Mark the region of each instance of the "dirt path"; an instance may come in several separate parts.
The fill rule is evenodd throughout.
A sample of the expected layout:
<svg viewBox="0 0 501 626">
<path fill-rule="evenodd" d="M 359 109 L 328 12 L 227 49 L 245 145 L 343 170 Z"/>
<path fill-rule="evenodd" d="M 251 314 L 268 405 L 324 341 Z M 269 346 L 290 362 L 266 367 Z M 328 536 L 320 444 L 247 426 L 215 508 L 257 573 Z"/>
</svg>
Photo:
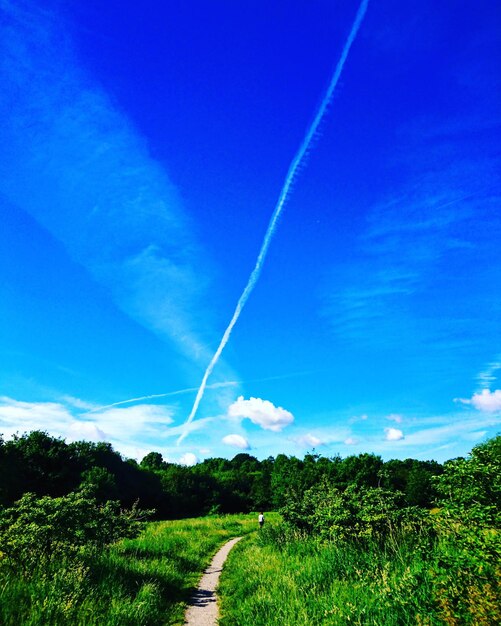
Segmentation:
<svg viewBox="0 0 501 626">
<path fill-rule="evenodd" d="M 216 626 L 218 618 L 218 609 L 215 591 L 223 565 L 230 551 L 233 547 L 243 537 L 237 537 L 227 542 L 216 554 L 200 580 L 198 588 L 190 600 L 185 616 L 185 626 Z"/>
</svg>

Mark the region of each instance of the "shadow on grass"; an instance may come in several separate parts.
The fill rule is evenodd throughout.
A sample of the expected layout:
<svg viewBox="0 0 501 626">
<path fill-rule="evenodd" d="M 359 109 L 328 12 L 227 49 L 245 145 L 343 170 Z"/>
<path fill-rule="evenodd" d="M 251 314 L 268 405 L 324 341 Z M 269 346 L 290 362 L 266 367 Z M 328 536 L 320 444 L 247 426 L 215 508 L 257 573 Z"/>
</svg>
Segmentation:
<svg viewBox="0 0 501 626">
<path fill-rule="evenodd" d="M 152 557 L 145 554 L 139 556 L 132 551 L 131 558 L 131 565 L 129 566 L 124 556 L 109 558 L 105 557 L 92 563 L 91 577 L 100 588 L 109 589 L 111 596 L 115 588 L 119 587 L 124 595 L 134 600 L 143 586 L 152 583 L 159 589 L 162 611 L 173 604 L 187 602 L 193 590 L 182 586 L 185 578 L 190 572 L 190 568 L 183 564 L 179 566 L 179 575 L 174 578 L 171 572 L 162 573 L 154 564 L 148 572 L 142 572 L 133 566 L 133 559 L 140 559 L 144 562 L 151 559 L 156 561 L 160 560 L 160 554 L 154 553 Z M 180 557 L 177 561 L 184 561 Z"/>
</svg>

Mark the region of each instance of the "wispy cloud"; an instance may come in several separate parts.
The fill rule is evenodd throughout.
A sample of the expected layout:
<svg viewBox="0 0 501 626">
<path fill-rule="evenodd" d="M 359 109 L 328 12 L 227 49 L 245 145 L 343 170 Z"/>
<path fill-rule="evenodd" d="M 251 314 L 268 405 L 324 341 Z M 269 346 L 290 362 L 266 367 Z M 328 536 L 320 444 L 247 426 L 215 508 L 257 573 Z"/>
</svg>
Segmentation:
<svg viewBox="0 0 501 626">
<path fill-rule="evenodd" d="M 353 417 L 349 418 L 348 423 L 352 424 L 355 423 L 368 420 L 368 416 L 367 414 L 363 414 L 358 416 L 351 416 Z"/>
<path fill-rule="evenodd" d="M 313 419 L 308 430 L 299 424 L 291 427 L 291 431 L 287 436 L 287 440 L 294 443 L 297 446 L 303 449 L 322 448 L 326 448 L 330 446 L 338 446 L 353 434 L 350 427 L 342 425 L 333 425 L 340 420 L 332 417 L 329 419 L 330 425 L 321 425 L 317 424 L 317 419 Z M 322 423 L 325 420 L 321 419 Z"/>
<path fill-rule="evenodd" d="M 9 437 L 17 432 L 21 433 L 39 429 L 46 429 L 60 436 L 66 433 L 68 428 L 73 424 L 74 419 L 70 409 L 62 404 L 53 402 L 28 402 L 20 401 L 4 396 L 0 398 L 0 432 Z"/>
<path fill-rule="evenodd" d="M 125 408 L 114 408 L 89 415 L 84 414 L 74 404 L 88 405 L 88 403 L 71 398 L 71 402 L 66 404 L 62 402 L 24 402 L 3 395 L 0 399 L 0 433 L 7 437 L 35 430 L 44 430 L 55 436 L 64 438 L 70 441 L 80 440 L 101 441 L 108 441 L 121 453 L 137 458 L 156 448 L 172 422 L 174 409 L 168 406 L 144 404 Z"/>
<path fill-rule="evenodd" d="M 487 132 L 499 121 L 499 114 L 492 111 L 493 91 L 490 85 L 499 78 L 491 71 L 492 76 L 481 85 L 462 80 L 461 76 L 447 76 L 454 85 L 453 93 L 471 102 L 471 108 L 451 106 L 450 110 L 439 110 L 425 115 L 416 107 L 415 116 L 394 127 L 394 141 L 387 145 L 388 155 L 384 167 L 392 187 L 382 188 L 381 194 L 368 209 L 349 262 L 336 266 L 326 280 L 323 309 L 338 337 L 349 342 L 355 341 L 377 347 L 394 345 L 403 335 L 409 345 L 433 345 L 441 350 L 452 345 L 479 344 L 471 338 L 481 336 L 484 349 L 491 349 L 492 337 L 499 335 L 499 315 L 485 315 L 486 308 L 499 312 L 499 278 L 497 241 L 501 235 L 501 217 L 499 211 L 501 184 L 501 162 L 494 133 Z M 480 66 L 470 75 L 477 76 L 483 70 Z"/>
<path fill-rule="evenodd" d="M 456 446 L 459 439 L 471 441 L 474 436 L 481 438 L 485 435 L 480 433 L 488 433 L 490 429 L 495 428 L 501 423 L 498 417 L 487 415 L 479 418 L 478 414 L 474 416 L 459 416 L 455 415 L 441 418 L 442 425 L 427 427 L 427 419 L 420 420 L 419 426 L 412 432 L 408 432 L 401 444 L 407 447 L 414 447 L 419 448 L 423 446 L 436 445 L 447 445 Z"/>
<path fill-rule="evenodd" d="M 492 361 L 477 375 L 476 380 L 480 387 L 480 390 L 489 389 L 490 387 L 498 378 L 497 372 L 501 369 L 501 355 L 499 355 Z"/>
<path fill-rule="evenodd" d="M 0 114 L 3 120 L 0 130 L 0 192 L 12 203 L 29 213 L 63 243 L 70 256 L 86 268 L 97 281 L 108 289 L 121 309 L 144 326 L 171 341 L 182 354 L 195 363 L 205 364 L 212 354 L 207 346 L 211 333 L 208 326 L 206 306 L 201 306 L 201 298 L 208 286 L 210 261 L 197 243 L 188 219 L 181 206 L 177 192 L 164 170 L 150 155 L 146 143 L 107 95 L 81 68 L 58 18 L 31 2 L 13 3 L 2 1 L 4 19 L 0 35 L 0 75 L 2 83 Z"/>
<path fill-rule="evenodd" d="M 142 402 L 142 401 L 176 396 L 188 394 L 196 392 L 199 388 L 187 388 L 159 394 L 154 394 L 122 400 L 111 404 L 102 406 L 88 405 L 89 411 L 87 412 L 92 413 L 106 409 L 133 403 Z M 206 389 L 219 389 L 229 387 L 235 387 L 239 385 L 239 382 L 235 381 L 223 381 L 208 385 Z M 87 408 L 81 406 L 80 408 Z"/>
<path fill-rule="evenodd" d="M 402 423 L 403 419 L 402 415 L 396 414 L 391 414 L 387 416 L 386 415 L 386 419 L 390 421 L 392 421 L 396 423 Z"/>
<path fill-rule="evenodd" d="M 327 442 L 318 437 L 310 433 L 304 435 L 300 435 L 296 437 L 291 437 L 291 439 L 295 441 L 300 447 L 305 448 L 315 448 L 323 445 Z"/>
<path fill-rule="evenodd" d="M 358 439 L 357 439 L 353 437 L 349 437 L 344 440 L 344 444 L 347 445 L 352 446 L 350 445 L 355 445 L 358 443 Z"/>
<path fill-rule="evenodd" d="M 471 230 L 471 238 L 464 232 L 485 199 L 484 195 L 477 197 L 459 196 L 456 191 L 444 189 L 435 193 L 423 189 L 415 191 L 415 195 L 406 194 L 375 207 L 368 215 L 367 227 L 360 238 L 358 259 L 343 267 L 337 267 L 331 285 L 327 290 L 327 305 L 323 311 L 331 320 L 336 333 L 348 340 L 359 339 L 379 344 L 403 335 L 422 340 L 439 331 L 440 318 L 433 321 L 437 329 L 430 329 L 428 318 L 425 325 L 416 317 L 414 303 L 417 298 L 438 288 L 434 268 L 440 267 L 443 273 L 443 261 L 462 245 L 471 257 L 476 251 L 476 234 Z M 450 302 L 444 302 L 441 307 L 447 308 Z"/>
<path fill-rule="evenodd" d="M 93 415 L 93 422 L 99 425 L 102 430 L 115 440 L 122 438 L 125 432 L 130 440 L 141 438 L 142 440 L 153 437 L 157 437 L 160 430 L 173 421 L 173 409 L 169 406 L 141 404 L 133 407 L 119 408 L 112 408 Z"/>
<path fill-rule="evenodd" d="M 62 402 L 80 410 L 91 411 L 96 410 L 99 408 L 94 404 L 69 395 L 64 395 L 60 398 Z"/>
<path fill-rule="evenodd" d="M 132 407 L 114 407 L 89 414 L 86 410 L 90 403 L 70 396 L 66 401 L 54 402 L 24 402 L 3 395 L 0 399 L 0 433 L 8 439 L 15 434 L 22 434 L 37 430 L 47 431 L 51 436 L 60 437 L 69 442 L 83 440 L 96 442 L 103 441 L 111 443 L 116 450 L 127 457 L 139 460 L 152 450 L 161 452 L 165 460 L 189 465 L 198 462 L 189 448 L 184 451 L 181 458 L 179 448 L 168 442 L 179 435 L 184 426 L 172 426 L 176 407 L 156 404 L 139 404 Z M 213 417 L 199 419 L 190 425 L 190 432 L 201 433 L 205 430 L 202 439 L 206 442 L 220 443 L 221 438 L 219 427 L 214 431 L 214 425 L 218 420 Z M 205 455 L 209 452 L 203 452 L 204 445 L 199 453 Z"/>
</svg>

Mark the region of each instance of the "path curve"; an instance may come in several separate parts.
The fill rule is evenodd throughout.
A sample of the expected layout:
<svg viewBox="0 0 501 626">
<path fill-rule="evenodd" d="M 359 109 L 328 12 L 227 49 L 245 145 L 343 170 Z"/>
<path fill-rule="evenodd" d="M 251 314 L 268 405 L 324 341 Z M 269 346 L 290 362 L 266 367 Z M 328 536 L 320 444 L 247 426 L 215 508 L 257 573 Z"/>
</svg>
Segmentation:
<svg viewBox="0 0 501 626">
<path fill-rule="evenodd" d="M 229 541 L 217 552 L 212 561 L 205 571 L 199 583 L 198 588 L 189 601 L 188 608 L 185 615 L 184 626 L 216 626 L 218 618 L 218 609 L 217 600 L 215 592 L 224 563 L 230 551 L 236 543 L 242 539 L 242 537 L 237 537 Z"/>
</svg>

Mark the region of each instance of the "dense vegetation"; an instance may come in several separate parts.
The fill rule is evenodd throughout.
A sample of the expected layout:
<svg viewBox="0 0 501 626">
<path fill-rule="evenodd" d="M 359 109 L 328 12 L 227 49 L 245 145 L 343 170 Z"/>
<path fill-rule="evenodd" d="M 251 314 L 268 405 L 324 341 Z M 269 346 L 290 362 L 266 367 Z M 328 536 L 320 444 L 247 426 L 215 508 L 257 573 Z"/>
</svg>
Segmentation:
<svg viewBox="0 0 501 626">
<path fill-rule="evenodd" d="M 6 441 L 0 440 L 0 506 L 10 506 L 27 492 L 40 496 L 60 497 L 85 487 L 99 501 L 118 500 L 122 507 L 130 508 L 138 499 L 142 508 L 155 509 L 158 520 L 198 516 L 216 512 L 229 513 L 278 509 L 323 480 L 342 490 L 351 485 L 358 487 L 379 487 L 401 493 L 402 502 L 411 505 L 430 507 L 436 497 L 431 478 L 442 472 L 442 466 L 434 461 L 396 460 L 384 462 L 380 457 L 370 454 L 331 459 L 308 453 L 304 459 L 282 455 L 260 461 L 246 453 L 237 454 L 232 460 L 213 458 L 191 467 L 165 462 L 159 452 L 151 452 L 139 462 L 124 458 L 107 443 L 93 443 L 82 441 L 68 444 L 43 432 L 37 431 Z"/>
<path fill-rule="evenodd" d="M 66 552 L 65 548 L 72 544 L 60 545 L 52 557 L 38 548 L 36 543 L 32 544 L 34 551 L 33 557 L 26 551 L 29 561 L 20 567 L 8 558 L 0 558 L 0 624 L 7 626 L 156 626 L 182 624 L 185 604 L 201 573 L 225 539 L 245 534 L 256 527 L 255 516 L 242 515 L 148 523 L 140 536 L 123 540 L 110 546 L 96 546 L 91 542 Z M 16 532 L 23 542 L 31 536 L 32 528 L 27 527 Z M 58 527 L 60 521 L 50 517 L 49 526 Z M 44 527 L 41 519 L 34 527 Z M 93 519 L 92 511 L 87 519 Z"/>
<path fill-rule="evenodd" d="M 501 623 L 500 586 L 501 524 L 501 436 L 474 448 L 468 459 L 457 459 L 446 463 L 443 474 L 434 479 L 438 508 L 431 511 L 405 505 L 398 493 L 382 488 L 351 485 L 342 490 L 326 480 L 290 500 L 283 510 L 284 524 L 263 529 L 259 536 L 236 547 L 223 574 L 223 626 L 281 626 L 367 624 L 382 626 L 416 625 L 421 626 L 490 626 Z"/>
<path fill-rule="evenodd" d="M 475 447 L 470 455 L 441 464 L 411 460 L 386 462 L 372 454 L 327 459 L 310 453 L 303 459 L 281 455 L 260 461 L 248 454 L 239 454 L 231 460 L 210 459 L 191 468 L 169 463 L 154 451 L 139 463 L 122 458 L 109 444 L 82 442 L 69 444 L 38 431 L 0 443 L 0 623 L 10 625 L 70 624 L 139 625 L 179 623 L 188 593 L 211 556 L 225 539 L 256 528 L 255 516 L 226 517 L 226 512 L 280 509 L 282 521 L 268 514 L 265 528 L 237 545 L 223 579 L 223 625 L 230 626 L 260 625 L 295 626 L 330 624 L 489 626 L 501 622 L 499 595 L 500 563 L 501 436 Z M 205 519 L 146 523 L 151 517 L 172 518 L 217 513 Z"/>
</svg>

